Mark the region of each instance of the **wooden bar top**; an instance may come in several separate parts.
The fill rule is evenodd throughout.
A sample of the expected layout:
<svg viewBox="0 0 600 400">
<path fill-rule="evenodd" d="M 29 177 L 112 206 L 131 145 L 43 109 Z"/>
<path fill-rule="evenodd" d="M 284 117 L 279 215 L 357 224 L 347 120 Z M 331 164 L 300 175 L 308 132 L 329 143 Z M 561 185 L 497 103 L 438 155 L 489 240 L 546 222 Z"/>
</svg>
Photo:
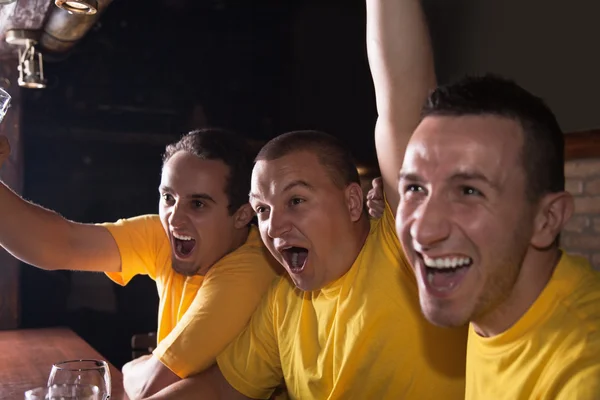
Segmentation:
<svg viewBox="0 0 600 400">
<path fill-rule="evenodd" d="M 45 386 L 53 363 L 66 360 L 79 359 L 104 359 L 100 354 L 81 338 L 68 328 L 50 328 L 46 329 L 15 330 L 0 331 L 0 400 L 24 400 L 24 391 L 35 387 Z M 112 393 L 111 400 L 127 400 L 123 388 L 121 372 L 109 363 L 112 382 Z"/>
</svg>

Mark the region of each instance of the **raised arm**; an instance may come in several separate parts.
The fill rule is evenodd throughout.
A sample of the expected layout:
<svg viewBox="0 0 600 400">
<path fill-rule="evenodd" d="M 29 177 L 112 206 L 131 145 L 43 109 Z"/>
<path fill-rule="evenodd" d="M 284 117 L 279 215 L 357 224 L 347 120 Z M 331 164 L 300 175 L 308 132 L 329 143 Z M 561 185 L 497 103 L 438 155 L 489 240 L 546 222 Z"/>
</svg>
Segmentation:
<svg viewBox="0 0 600 400">
<path fill-rule="evenodd" d="M 44 269 L 63 269 L 114 272 L 120 271 L 120 254 L 116 244 L 108 230 L 100 226 L 76 223 L 67 220 L 56 213 L 24 200 L 0 181 L 0 245 L 17 258 L 25 262 Z M 10 154 L 10 146 L 6 137 L 0 135 L 0 168 Z"/>
<path fill-rule="evenodd" d="M 367 0 L 367 46 L 369 62 L 374 83 L 378 116 L 375 132 L 377 154 L 387 200 L 394 211 L 398 205 L 399 197 L 396 188 L 397 175 L 402 163 L 406 146 L 413 131 L 419 123 L 420 111 L 429 91 L 436 86 L 433 58 L 428 30 L 419 0 Z"/>
</svg>

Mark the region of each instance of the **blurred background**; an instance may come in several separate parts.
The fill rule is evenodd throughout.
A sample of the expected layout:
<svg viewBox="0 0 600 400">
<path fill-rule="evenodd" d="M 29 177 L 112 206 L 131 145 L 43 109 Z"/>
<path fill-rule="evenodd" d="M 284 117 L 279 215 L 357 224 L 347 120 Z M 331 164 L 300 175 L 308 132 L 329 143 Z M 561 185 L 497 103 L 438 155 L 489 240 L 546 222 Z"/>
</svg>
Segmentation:
<svg viewBox="0 0 600 400">
<path fill-rule="evenodd" d="M 19 115 L 5 120 L 19 127 L 21 189 L 25 197 L 78 222 L 103 222 L 157 211 L 161 156 L 165 146 L 189 130 L 205 126 L 220 126 L 233 129 L 259 144 L 287 130 L 320 129 L 342 138 L 354 153 L 366 181 L 377 174 L 372 132 L 376 118 L 373 89 L 366 58 L 365 39 L 365 7 L 363 1 L 303 0 L 275 1 L 186 0 L 129 0 L 99 1 L 103 9 L 85 29 L 64 19 L 58 31 L 49 25 L 57 11 L 52 1 L 20 0 L 0 7 L 0 32 L 4 38 L 10 28 L 29 28 L 47 32 L 43 44 L 45 89 L 19 89 L 16 84 L 17 47 L 0 41 L 2 83 L 19 102 Z M 468 73 L 496 72 L 511 78 L 543 98 L 553 107 L 565 132 L 600 129 L 600 62 L 597 28 L 600 6 L 595 0 L 561 1 L 531 1 L 423 0 L 433 38 L 439 80 L 443 83 Z M 21 307 L 13 322 L 23 328 L 63 325 L 71 327 L 118 368 L 131 357 L 129 340 L 133 334 L 155 330 L 158 299 L 153 280 L 139 276 L 123 289 L 101 274 L 44 271 L 29 267 L 19 269 L 18 288 L 12 288 Z M 577 234 L 590 231 L 600 209 L 590 208 L 589 222 Z M 600 176 L 600 167 L 590 171 L 590 180 Z M 591 249 L 580 251 L 595 260 Z M 79 28 L 80 39 L 68 34 Z M 59 33 L 69 40 L 56 43 Z"/>
</svg>

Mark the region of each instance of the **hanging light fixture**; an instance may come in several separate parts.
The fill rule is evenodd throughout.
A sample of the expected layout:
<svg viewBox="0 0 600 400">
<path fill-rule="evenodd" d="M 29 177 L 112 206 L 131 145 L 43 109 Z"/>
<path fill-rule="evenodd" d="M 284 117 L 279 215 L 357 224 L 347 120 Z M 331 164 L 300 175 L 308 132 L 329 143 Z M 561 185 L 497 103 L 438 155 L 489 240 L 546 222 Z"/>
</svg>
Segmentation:
<svg viewBox="0 0 600 400">
<path fill-rule="evenodd" d="M 96 13 L 98 9 L 98 4 L 97 0 L 55 0 L 55 5 L 60 8 L 63 9 L 72 14 L 86 14 L 90 15 Z"/>
<path fill-rule="evenodd" d="M 16 45 L 20 46 L 18 53 L 18 67 L 19 75 L 18 82 L 19 86 L 27 88 L 34 88 L 38 89 L 47 87 L 43 71 L 43 61 L 42 54 L 36 50 L 35 45 L 37 42 L 37 34 L 35 31 L 19 29 L 14 29 L 6 31 L 6 42 L 12 45 Z"/>
</svg>

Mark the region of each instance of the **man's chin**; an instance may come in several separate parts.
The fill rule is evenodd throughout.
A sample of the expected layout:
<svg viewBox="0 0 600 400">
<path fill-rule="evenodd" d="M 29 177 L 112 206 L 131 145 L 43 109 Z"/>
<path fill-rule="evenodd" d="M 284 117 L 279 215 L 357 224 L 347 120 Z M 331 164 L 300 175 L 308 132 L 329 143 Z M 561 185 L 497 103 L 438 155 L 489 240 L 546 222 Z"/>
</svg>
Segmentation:
<svg viewBox="0 0 600 400">
<path fill-rule="evenodd" d="M 182 262 L 178 260 L 173 258 L 172 261 L 172 267 L 175 272 L 182 275 L 187 276 L 191 276 L 196 275 L 200 268 L 199 266 L 193 266 L 193 264 L 189 263 L 182 263 Z"/>
<path fill-rule="evenodd" d="M 448 306 L 444 307 L 421 304 L 423 314 L 428 321 L 434 325 L 447 328 L 460 327 L 468 324 L 470 319 L 468 315 L 465 315 L 465 312 L 461 312 Z"/>
</svg>

